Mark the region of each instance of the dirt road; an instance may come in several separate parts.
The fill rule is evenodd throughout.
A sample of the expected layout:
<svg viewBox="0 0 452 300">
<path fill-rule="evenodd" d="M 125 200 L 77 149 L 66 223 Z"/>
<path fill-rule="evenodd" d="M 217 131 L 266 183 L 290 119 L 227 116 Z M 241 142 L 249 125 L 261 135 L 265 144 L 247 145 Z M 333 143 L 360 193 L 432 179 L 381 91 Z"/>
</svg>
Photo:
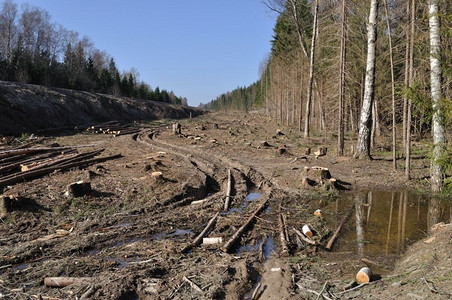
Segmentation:
<svg viewBox="0 0 452 300">
<path fill-rule="evenodd" d="M 279 125 L 258 113 L 233 113 L 227 114 L 211 114 L 182 122 L 182 134 L 173 134 L 170 120 L 139 124 L 139 133 L 117 137 L 86 133 L 42 139 L 38 143 L 76 146 L 82 151 L 104 148 L 104 156 L 121 153 L 121 158 L 86 167 L 52 174 L 5 188 L 4 195 L 14 195 L 21 203 L 0 221 L 0 298 L 13 299 L 128 299 L 261 299 L 294 299 L 315 298 L 352 297 L 368 298 L 391 297 L 391 289 L 399 291 L 394 283 L 402 282 L 404 294 L 417 293 L 423 297 L 433 293 L 426 283 L 405 283 L 389 271 L 372 284 L 346 293 L 341 292 L 363 263 L 357 253 L 340 253 L 323 249 L 334 230 L 321 218 L 314 216 L 313 212 L 340 197 L 361 189 L 398 189 L 423 186 L 421 177 L 429 173 L 424 160 L 415 161 L 413 176 L 418 179 L 408 184 L 403 180 L 402 171 L 392 171 L 391 162 L 382 156 L 371 162 L 353 160 L 351 156 L 337 157 L 331 147 L 334 142 L 318 137 L 303 142 L 300 132 Z M 74 198 L 65 196 L 66 185 L 81 180 L 90 181 L 93 191 L 90 195 Z M 45 277 L 89 277 L 81 282 L 60 288 L 47 287 L 43 283 Z M 335 181 L 310 176 L 306 185 L 306 167 L 327 167 Z M 221 242 L 208 245 L 193 243 L 211 219 L 213 225 L 204 237 L 221 238 Z M 438 292 L 433 295 L 441 300 L 450 290 L 446 289 L 451 280 L 450 268 L 441 271 L 447 278 L 436 285 Z M 309 224 L 314 232 L 313 245 L 299 238 L 293 229 L 302 230 L 303 224 Z M 439 234 L 449 236 L 451 231 L 447 226 Z M 225 210 L 225 202 L 229 193 L 231 203 Z M 236 241 L 232 240 L 238 231 L 243 233 Z M 326 147 L 326 155 L 316 152 Z M 449 245 L 444 237 L 437 240 Z M 450 252 L 445 254 L 444 259 L 450 260 Z M 348 139 L 348 147 L 354 142 Z"/>
</svg>

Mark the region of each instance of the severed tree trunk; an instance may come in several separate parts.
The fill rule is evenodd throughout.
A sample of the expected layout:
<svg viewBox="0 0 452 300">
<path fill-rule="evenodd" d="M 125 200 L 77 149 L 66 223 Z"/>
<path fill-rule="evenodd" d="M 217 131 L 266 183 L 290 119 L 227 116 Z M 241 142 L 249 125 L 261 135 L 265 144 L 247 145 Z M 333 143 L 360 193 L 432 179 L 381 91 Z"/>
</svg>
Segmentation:
<svg viewBox="0 0 452 300">
<path fill-rule="evenodd" d="M 311 44 L 310 55 L 310 66 L 308 86 L 305 119 L 304 138 L 308 138 L 310 135 L 309 130 L 310 132 L 310 119 L 311 111 L 312 93 L 312 89 L 314 73 L 315 51 L 315 46 L 317 34 L 317 26 L 318 4 L 318 0 L 315 0 L 314 14 L 313 27 L 313 31 Z"/>
<path fill-rule="evenodd" d="M 393 58 L 392 41 L 392 37 L 390 24 L 388 11 L 387 4 L 387 0 L 384 0 L 384 8 L 386 20 L 387 29 L 388 33 L 389 51 L 390 60 L 391 76 L 391 85 L 392 107 L 392 137 L 393 143 L 392 147 L 393 155 L 393 170 L 397 169 L 396 158 L 396 125 L 395 102 L 395 94 L 394 63 Z"/>
<path fill-rule="evenodd" d="M 346 0 L 342 0 L 342 11 L 341 34 L 341 42 L 340 65 L 340 72 L 339 95 L 339 115 L 338 138 L 338 155 L 343 157 L 344 151 L 344 116 L 345 94 L 345 75 L 346 45 L 346 10 L 345 12 L 346 4 Z"/>
<path fill-rule="evenodd" d="M 438 4 L 438 0 L 430 0 L 429 5 L 429 17 L 430 39 L 430 56 L 431 78 L 431 91 L 433 114 L 432 124 L 433 126 L 433 151 L 431 163 L 431 186 L 432 192 L 441 192 L 444 179 L 442 175 L 442 168 L 439 160 L 442 156 L 444 152 L 445 140 L 445 132 L 442 121 L 443 118 L 439 102 L 442 97 L 441 67 L 440 60 L 441 53 L 440 46 L 440 24 L 438 18 L 439 11 Z"/>
<path fill-rule="evenodd" d="M 366 67 L 365 85 L 364 96 L 361 113 L 359 128 L 359 133 L 358 137 L 356 158 L 366 158 L 371 159 L 370 152 L 370 144 L 372 120 L 372 108 L 374 100 L 375 65 L 376 50 L 377 28 L 378 0 L 371 0 L 371 4 L 369 17 L 369 21 L 367 27 L 367 35 L 368 43 Z"/>
</svg>

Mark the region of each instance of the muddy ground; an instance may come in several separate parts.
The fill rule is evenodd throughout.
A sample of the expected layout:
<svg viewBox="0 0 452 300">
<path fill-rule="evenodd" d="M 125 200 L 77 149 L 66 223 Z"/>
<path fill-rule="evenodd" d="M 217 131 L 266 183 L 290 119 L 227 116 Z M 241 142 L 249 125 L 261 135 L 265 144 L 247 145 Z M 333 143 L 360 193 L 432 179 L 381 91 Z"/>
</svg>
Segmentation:
<svg viewBox="0 0 452 300">
<path fill-rule="evenodd" d="M 4 188 L 3 195 L 13 195 L 22 202 L 0 220 L 0 299 L 252 299 L 277 299 L 448 299 L 452 294 L 452 225 L 441 226 L 410 247 L 405 255 L 365 258 L 354 252 L 326 251 L 325 246 L 335 230 L 335 226 L 312 214 L 315 210 L 359 190 L 428 190 L 429 161 L 422 157 L 413 158 L 413 180 L 405 182 L 402 170 L 394 171 L 385 147 L 376 149 L 373 162 L 353 160 L 350 153 L 341 158 L 334 154 L 335 142 L 317 136 L 304 141 L 299 132 L 285 127 L 256 112 L 246 113 L 212 114 L 182 121 L 182 134 L 172 134 L 171 121 L 142 122 L 140 134 L 115 137 L 84 132 L 65 136 L 40 138 L 34 141 L 36 145 L 49 145 L 54 143 L 79 147 L 79 151 L 105 148 L 103 155 L 123 154 L 121 158 L 86 167 L 53 174 Z M 321 166 L 329 169 L 336 182 L 314 182 L 317 178 L 310 178 L 311 185 L 302 183 L 306 166 Z M 373 268 L 374 275 L 370 284 L 346 292 L 342 289 L 353 280 L 357 271 L 367 263 Z M 220 244 L 188 246 L 217 212 L 221 212 L 207 237 L 222 237 Z M 66 185 L 81 180 L 90 180 L 93 191 L 90 195 L 74 198 L 65 196 Z M 85 281 L 60 288 L 44 286 L 45 277 L 88 277 Z M 224 245 L 261 205 L 264 205 L 238 242 L 225 252 Z M 318 247 L 298 239 L 293 229 L 301 230 L 303 224 L 311 224 Z M 288 257 L 283 250 L 280 235 L 279 218 L 281 212 L 288 237 Z M 222 213 L 228 188 L 228 170 L 231 170 L 231 208 Z M 322 211 L 325 216 L 335 214 L 340 221 L 348 211 Z M 316 157 L 315 152 L 322 146 L 329 147 L 326 155 Z M 349 137 L 346 142 L 346 149 L 350 149 L 354 141 Z M 156 177 L 155 172 L 161 172 L 163 177 Z"/>
</svg>

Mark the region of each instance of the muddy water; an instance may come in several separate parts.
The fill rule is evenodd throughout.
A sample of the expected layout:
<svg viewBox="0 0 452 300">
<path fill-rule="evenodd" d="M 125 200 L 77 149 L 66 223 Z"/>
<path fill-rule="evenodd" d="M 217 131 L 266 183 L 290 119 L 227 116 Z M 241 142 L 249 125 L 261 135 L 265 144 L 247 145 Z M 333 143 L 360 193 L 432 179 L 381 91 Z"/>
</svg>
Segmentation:
<svg viewBox="0 0 452 300">
<path fill-rule="evenodd" d="M 325 218 L 329 227 L 333 230 L 349 212 L 350 217 L 342 229 L 333 249 L 342 252 L 351 251 L 358 254 L 362 257 L 401 254 L 409 244 L 426 237 L 432 225 L 441 222 L 450 222 L 452 212 L 450 203 L 443 200 L 434 199 L 424 195 L 414 194 L 405 191 L 401 192 L 381 191 L 365 191 L 349 195 L 337 200 L 323 208 Z"/>
</svg>

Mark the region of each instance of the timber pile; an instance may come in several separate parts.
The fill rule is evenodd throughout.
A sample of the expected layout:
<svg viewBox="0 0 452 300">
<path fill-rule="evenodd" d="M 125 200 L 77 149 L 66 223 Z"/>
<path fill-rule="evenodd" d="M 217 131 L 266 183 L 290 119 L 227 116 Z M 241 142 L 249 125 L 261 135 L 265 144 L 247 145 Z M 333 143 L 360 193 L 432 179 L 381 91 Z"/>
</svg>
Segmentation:
<svg viewBox="0 0 452 300">
<path fill-rule="evenodd" d="M 138 128 L 134 128 L 129 126 L 123 125 L 119 122 L 115 121 L 111 121 L 102 124 L 90 126 L 87 130 L 89 132 L 99 134 L 111 134 L 115 137 L 123 135 L 138 133 L 141 130 Z"/>
<path fill-rule="evenodd" d="M 5 186 L 25 181 L 57 171 L 67 170 L 76 167 L 89 165 L 112 159 L 121 157 L 121 155 L 115 155 L 106 157 L 94 158 L 104 151 L 104 149 L 96 150 L 80 154 L 76 148 L 55 146 L 55 147 L 16 148 L 7 150 L 0 151 L 0 190 Z"/>
</svg>

